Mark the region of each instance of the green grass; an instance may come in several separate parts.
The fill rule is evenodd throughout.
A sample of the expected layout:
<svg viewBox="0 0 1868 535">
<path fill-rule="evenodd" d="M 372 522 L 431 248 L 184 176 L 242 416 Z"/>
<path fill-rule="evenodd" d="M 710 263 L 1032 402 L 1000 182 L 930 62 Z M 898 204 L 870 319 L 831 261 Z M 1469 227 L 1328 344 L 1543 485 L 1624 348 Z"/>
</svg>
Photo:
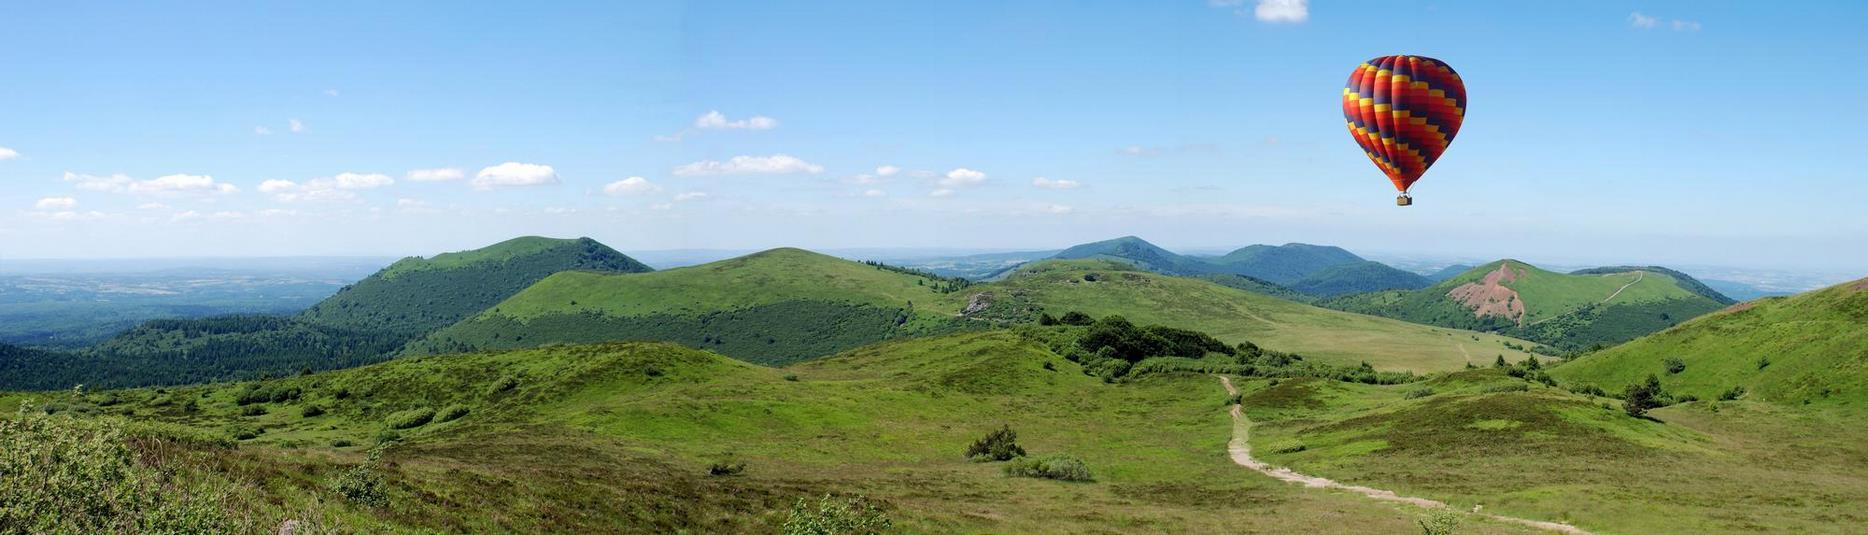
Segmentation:
<svg viewBox="0 0 1868 535">
<path fill-rule="evenodd" d="M 265 388 L 300 388 L 304 395 L 257 417 L 239 416 L 242 384 L 92 393 L 75 400 L 67 393 L 0 396 L 0 411 L 28 399 L 61 404 L 71 413 L 112 414 L 186 433 L 223 437 L 240 426 L 264 430 L 234 449 L 179 452 L 163 457 L 172 467 L 239 485 L 261 530 L 290 517 L 333 528 L 368 532 L 505 531 L 769 532 L 795 500 L 829 493 L 865 495 L 880 502 L 904 532 L 928 533 L 1313 532 L 1347 524 L 1382 532 L 1407 532 L 1420 512 L 1280 483 L 1235 466 L 1223 456 L 1230 425 L 1223 408 L 1224 393 L 1209 376 L 1163 376 L 1115 386 L 1085 375 L 1072 363 L 1006 330 L 894 341 L 779 370 L 667 344 L 627 343 L 400 359 L 365 367 L 269 381 Z M 363 462 L 361 450 L 401 411 L 458 405 L 471 409 L 465 417 L 404 430 L 379 464 L 389 505 L 379 511 L 341 501 L 323 487 L 337 472 Z M 1096 482 L 1064 482 L 1005 476 L 997 463 L 973 463 L 962 455 L 968 443 L 1006 424 L 1033 455 L 1067 454 L 1083 460 Z M 743 476 L 705 476 L 710 463 L 745 462 Z M 316 403 L 328 412 L 306 419 L 296 406 Z"/>
<path fill-rule="evenodd" d="M 1036 262 L 1001 282 L 976 286 L 946 297 L 945 309 L 958 310 L 970 294 L 990 292 L 1004 302 L 1031 306 L 1058 317 L 1071 310 L 1099 316 L 1119 313 L 1139 325 L 1166 325 L 1203 331 L 1229 343 L 1249 341 L 1271 349 L 1297 353 L 1321 362 L 1352 365 L 1367 361 L 1380 370 L 1435 371 L 1459 369 L 1467 363 L 1486 364 L 1501 353 L 1512 361 L 1523 360 L 1529 353 L 1504 347 L 1508 342 L 1525 348 L 1533 344 L 1508 337 L 1420 325 L 1396 320 L 1330 310 L 1218 285 L 1204 280 L 1157 275 L 1108 261 L 1081 260 Z"/>
<path fill-rule="evenodd" d="M 1563 380 L 1594 384 L 1613 392 L 1655 373 L 1669 392 L 1712 399 L 1734 386 L 1746 387 L 1749 399 L 1795 404 L 1804 403 L 1860 407 L 1868 403 L 1868 299 L 1864 283 L 1857 281 L 1790 297 L 1761 299 L 1698 318 L 1669 330 L 1588 355 L 1554 369 L 1550 372 Z M 1664 367 L 1665 359 L 1678 358 L 1687 365 L 1679 374 L 1669 374 Z"/>
<path fill-rule="evenodd" d="M 1700 402 L 1653 411 L 1654 420 L 1629 418 L 1612 399 L 1584 397 L 1534 384 L 1525 392 L 1488 393 L 1492 386 L 1517 381 L 1494 369 L 1455 373 L 1431 380 L 1435 395 L 1406 400 L 1411 385 L 1378 386 L 1291 379 L 1272 386 L 1260 379 L 1242 384 L 1244 409 L 1254 421 L 1253 448 L 1268 462 L 1340 481 L 1442 500 L 1464 509 L 1481 504 L 1487 512 L 1566 522 L 1602 533 L 1846 532 L 1868 519 L 1856 506 L 1868 497 L 1868 431 L 1857 425 L 1860 413 L 1798 410 L 1751 402 Z M 1277 452 L 1278 444 L 1304 443 L 1302 451 Z"/>
</svg>

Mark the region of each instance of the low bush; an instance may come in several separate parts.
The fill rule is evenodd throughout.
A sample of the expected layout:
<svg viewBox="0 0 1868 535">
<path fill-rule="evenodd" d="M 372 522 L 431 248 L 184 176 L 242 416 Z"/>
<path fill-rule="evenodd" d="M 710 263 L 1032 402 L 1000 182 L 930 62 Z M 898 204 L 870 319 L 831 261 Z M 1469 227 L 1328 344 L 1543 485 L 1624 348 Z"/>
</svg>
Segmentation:
<svg viewBox="0 0 1868 535">
<path fill-rule="evenodd" d="M 747 465 L 743 462 L 733 463 L 723 461 L 713 463 L 709 466 L 708 473 L 713 476 L 726 476 L 743 474 Z"/>
<path fill-rule="evenodd" d="M 337 448 L 341 448 L 350 447 L 354 445 L 353 441 L 346 439 L 336 439 L 330 442 L 331 447 Z"/>
<path fill-rule="evenodd" d="M 392 413 L 385 419 L 385 423 L 392 429 L 406 429 L 418 427 L 425 425 L 434 419 L 436 412 L 430 408 L 418 408 Z"/>
<path fill-rule="evenodd" d="M 1058 320 L 1062 325 L 1081 326 L 1086 326 L 1095 322 L 1094 318 L 1080 311 L 1069 311 Z"/>
<path fill-rule="evenodd" d="M 1525 392 L 1529 390 L 1529 385 L 1525 383 L 1507 383 L 1503 384 L 1490 385 L 1483 389 L 1483 392 L 1488 393 Z"/>
<path fill-rule="evenodd" d="M 1006 461 L 1026 454 L 1025 450 L 1016 443 L 1016 432 L 1004 426 L 999 430 L 993 431 L 970 445 L 966 451 L 966 457 L 976 462 Z"/>
<path fill-rule="evenodd" d="M 783 535 L 865 535 L 889 532 L 893 526 L 891 521 L 879 507 L 863 497 L 836 497 L 827 494 L 813 503 L 802 498 L 794 505 L 781 529 Z"/>
<path fill-rule="evenodd" d="M 236 426 L 229 429 L 229 433 L 234 439 L 239 441 L 250 440 L 258 437 L 263 432 L 256 428 L 248 426 Z"/>
<path fill-rule="evenodd" d="M 250 405 L 242 408 L 241 415 L 249 417 L 260 416 L 268 414 L 269 410 L 265 407 L 260 405 Z"/>
<path fill-rule="evenodd" d="M 383 477 L 374 468 L 380 458 L 380 452 L 373 452 L 365 463 L 342 471 L 329 481 L 327 485 L 329 489 L 351 503 L 367 507 L 378 508 L 386 506 L 388 501 L 383 488 Z"/>
<path fill-rule="evenodd" d="M 1686 365 L 1683 360 L 1678 357 L 1667 357 L 1664 361 L 1665 368 L 1668 374 L 1677 374 L 1682 372 L 1686 369 Z"/>
<path fill-rule="evenodd" d="M 137 440 L 120 420 L 50 416 L 23 404 L 15 419 L 0 418 L 0 504 L 0 533 L 227 533 L 251 530 L 238 528 L 222 504 L 231 492 L 205 479 L 167 471 L 172 467 L 147 464 L 161 461 L 140 455 Z"/>
<path fill-rule="evenodd" d="M 1300 452 L 1307 450 L 1307 445 L 1295 439 L 1285 439 L 1270 445 L 1269 448 L 1272 453 L 1284 454 Z"/>
<path fill-rule="evenodd" d="M 436 421 L 441 422 L 447 422 L 455 420 L 465 416 L 471 412 L 469 408 L 463 405 L 450 405 L 439 412 L 436 417 Z"/>
<path fill-rule="evenodd" d="M 1722 393 L 1719 398 L 1722 401 L 1731 401 L 1736 400 L 1745 395 L 1747 391 L 1745 387 L 1741 386 L 1733 386 L 1732 388 Z"/>
<path fill-rule="evenodd" d="M 375 437 L 376 443 L 379 445 L 393 443 L 401 441 L 402 438 L 399 432 L 391 429 L 386 429 L 379 432 Z"/>
<path fill-rule="evenodd" d="M 1435 391 L 1430 387 L 1422 387 L 1408 391 L 1404 396 L 1405 399 L 1415 399 L 1427 397 L 1434 395 Z"/>
<path fill-rule="evenodd" d="M 1461 520 L 1459 514 L 1445 507 L 1436 509 L 1417 521 L 1422 530 L 1422 535 L 1453 535 L 1457 532 Z"/>
<path fill-rule="evenodd" d="M 503 393 L 515 389 L 519 383 L 518 378 L 507 376 L 492 384 L 489 390 L 489 395 Z"/>
<path fill-rule="evenodd" d="M 1079 459 L 1065 454 L 1055 454 L 1037 458 L 1018 458 L 1004 466 L 1004 472 L 1009 476 L 1039 478 L 1066 481 L 1092 481 L 1093 477 L 1086 464 Z"/>
<path fill-rule="evenodd" d="M 1568 391 L 1578 394 L 1602 397 L 1608 397 L 1608 393 L 1596 385 L 1590 384 L 1578 384 L 1567 387 Z"/>
<path fill-rule="evenodd" d="M 1626 387 L 1623 398 L 1623 408 L 1626 413 L 1634 417 L 1643 417 L 1648 410 L 1663 406 L 1662 401 L 1666 395 L 1655 375 L 1650 374 L 1643 383 L 1631 384 Z"/>
<path fill-rule="evenodd" d="M 320 416 L 325 414 L 325 410 L 321 407 L 317 405 L 306 405 L 301 410 L 301 416 L 305 418 L 310 418 Z"/>
</svg>

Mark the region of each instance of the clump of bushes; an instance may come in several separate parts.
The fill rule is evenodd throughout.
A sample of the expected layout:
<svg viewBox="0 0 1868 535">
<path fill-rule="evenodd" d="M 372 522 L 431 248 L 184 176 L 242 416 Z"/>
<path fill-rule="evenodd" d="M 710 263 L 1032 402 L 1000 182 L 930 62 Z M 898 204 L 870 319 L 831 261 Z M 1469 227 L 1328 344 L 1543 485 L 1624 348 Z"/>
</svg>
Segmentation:
<svg viewBox="0 0 1868 535">
<path fill-rule="evenodd" d="M 506 376 L 491 385 L 489 389 L 489 395 L 497 394 L 509 391 L 514 389 L 518 386 L 519 382 L 517 378 L 510 376 Z"/>
<path fill-rule="evenodd" d="M 1719 399 L 1722 401 L 1731 401 L 1736 400 L 1745 395 L 1747 391 L 1741 384 L 1737 386 L 1734 386 L 1720 395 Z"/>
<path fill-rule="evenodd" d="M 451 405 L 441 410 L 435 417 L 437 422 L 447 422 L 455 420 L 465 416 L 471 411 L 466 405 L 456 405 Z"/>
<path fill-rule="evenodd" d="M 1631 384 L 1626 387 L 1623 397 L 1623 409 L 1629 415 L 1635 417 L 1643 417 L 1648 410 L 1665 406 L 1666 395 L 1656 375 L 1650 374 L 1643 383 Z"/>
<path fill-rule="evenodd" d="M 743 462 L 733 462 L 721 461 L 712 463 L 709 467 L 708 471 L 709 475 L 716 476 L 727 476 L 743 474 L 747 465 Z"/>
<path fill-rule="evenodd" d="M 336 439 L 330 442 L 331 447 L 336 448 L 341 448 L 350 447 L 354 445 L 353 441 L 346 439 Z"/>
<path fill-rule="evenodd" d="M 1004 426 L 1000 429 L 991 432 L 968 447 L 966 451 L 966 458 L 976 462 L 984 462 L 1005 461 L 1024 456 L 1027 452 L 1016 443 L 1016 432 Z"/>
<path fill-rule="evenodd" d="M 1457 531 L 1461 520 L 1458 514 L 1449 509 L 1443 507 L 1434 510 L 1426 516 L 1417 521 L 1422 530 L 1423 535 L 1454 535 Z"/>
<path fill-rule="evenodd" d="M 257 405 L 249 405 L 241 409 L 241 415 L 249 417 L 260 416 L 268 414 L 269 411 L 263 406 Z"/>
<path fill-rule="evenodd" d="M 1573 393 L 1601 397 L 1607 397 L 1608 393 L 1601 388 L 1592 384 L 1573 384 L 1566 389 Z"/>
<path fill-rule="evenodd" d="M 1295 453 L 1307 450 L 1307 445 L 1295 439 L 1286 439 L 1275 443 L 1271 444 L 1269 449 L 1274 453 L 1282 454 Z"/>
<path fill-rule="evenodd" d="M 325 410 L 318 405 L 305 405 L 301 410 L 301 416 L 305 418 L 312 418 L 325 414 Z"/>
<path fill-rule="evenodd" d="M 1664 365 L 1668 374 L 1677 374 L 1682 372 L 1686 369 L 1686 365 L 1683 360 L 1678 357 L 1671 356 L 1664 359 Z"/>
<path fill-rule="evenodd" d="M 283 403 L 299 399 L 302 395 L 302 390 L 296 387 L 278 387 L 264 386 L 257 383 L 249 385 L 236 399 L 237 404 L 242 406 L 268 402 L 275 403 Z"/>
<path fill-rule="evenodd" d="M 1009 476 L 1039 478 L 1066 481 L 1092 481 L 1093 477 L 1086 464 L 1075 457 L 1063 454 L 1053 454 L 1038 458 L 1018 458 L 1005 465 L 1004 472 Z"/>
<path fill-rule="evenodd" d="M 1488 393 L 1525 392 L 1529 390 L 1529 385 L 1525 383 L 1515 383 L 1498 384 L 1489 386 L 1483 389 L 1483 392 Z"/>
<path fill-rule="evenodd" d="M 892 529 L 893 525 L 882 509 L 862 496 L 848 497 L 836 497 L 825 495 L 814 503 L 802 498 L 794 505 L 781 529 L 784 535 L 830 535 L 883 533 Z"/>
<path fill-rule="evenodd" d="M 1057 322 L 1063 325 L 1078 326 L 1085 326 L 1090 325 L 1095 322 L 1094 318 L 1080 311 L 1070 311 L 1063 315 Z"/>
<path fill-rule="evenodd" d="M 1421 387 L 1416 389 L 1411 390 L 1404 394 L 1404 399 L 1415 399 L 1427 397 L 1434 395 L 1435 391 L 1430 387 Z"/>
<path fill-rule="evenodd" d="M 0 418 L 0 493 L 6 504 L 0 508 L 0 531 L 26 533 L 224 533 L 242 531 L 221 504 L 231 492 L 202 478 L 166 473 L 163 466 L 146 464 L 120 420 L 47 415 L 25 404 L 14 419 Z"/>
<path fill-rule="evenodd" d="M 433 420 L 436 414 L 435 410 L 431 408 L 418 408 L 391 413 L 384 422 L 392 429 L 406 429 L 418 427 L 425 425 Z"/>
<path fill-rule="evenodd" d="M 388 500 L 383 488 L 383 476 L 374 469 L 380 458 L 380 450 L 371 454 L 365 463 L 342 471 L 328 483 L 329 489 L 338 494 L 351 503 L 367 507 L 378 508 L 386 506 Z"/>
<path fill-rule="evenodd" d="M 236 440 L 242 441 L 257 438 L 263 431 L 257 428 L 248 426 L 241 425 L 230 428 L 230 435 Z"/>
</svg>

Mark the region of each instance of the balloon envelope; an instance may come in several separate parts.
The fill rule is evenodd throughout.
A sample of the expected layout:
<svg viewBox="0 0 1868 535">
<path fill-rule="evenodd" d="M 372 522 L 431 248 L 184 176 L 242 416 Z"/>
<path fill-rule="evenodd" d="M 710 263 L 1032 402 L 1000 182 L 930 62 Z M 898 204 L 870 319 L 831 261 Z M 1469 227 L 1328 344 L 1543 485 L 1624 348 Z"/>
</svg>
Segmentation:
<svg viewBox="0 0 1868 535">
<path fill-rule="evenodd" d="M 1404 193 L 1439 159 L 1459 131 L 1467 102 L 1463 82 L 1452 68 L 1440 60 L 1419 56 L 1397 55 L 1379 57 L 1366 61 L 1353 71 L 1343 92 L 1343 109 L 1349 131 L 1374 164 L 1388 176 L 1398 190 Z"/>
</svg>

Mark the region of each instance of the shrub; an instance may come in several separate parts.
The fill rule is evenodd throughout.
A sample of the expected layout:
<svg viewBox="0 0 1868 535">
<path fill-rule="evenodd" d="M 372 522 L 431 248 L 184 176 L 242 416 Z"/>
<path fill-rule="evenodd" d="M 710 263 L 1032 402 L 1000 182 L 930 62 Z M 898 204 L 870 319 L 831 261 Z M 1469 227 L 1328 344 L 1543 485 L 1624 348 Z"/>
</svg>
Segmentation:
<svg viewBox="0 0 1868 535">
<path fill-rule="evenodd" d="M 1009 476 L 1039 478 L 1066 481 L 1092 481 L 1093 477 L 1089 469 L 1080 459 L 1064 454 L 1055 454 L 1037 458 L 1019 458 L 1005 465 L 1004 472 Z"/>
<path fill-rule="evenodd" d="M 1746 394 L 1747 390 L 1741 385 L 1737 386 L 1734 386 L 1720 395 L 1719 399 L 1722 401 L 1731 401 L 1736 400 Z"/>
<path fill-rule="evenodd" d="M 450 405 L 439 412 L 436 416 L 436 421 L 441 422 L 446 422 L 456 420 L 469 414 L 470 410 L 468 407 L 461 405 Z"/>
<path fill-rule="evenodd" d="M 50 416 L 23 404 L 14 419 L 0 418 L 0 502 L 0 533 L 228 533 L 240 531 L 220 503 L 232 496 L 229 490 L 184 473 L 171 473 L 160 461 L 139 455 L 138 443 L 168 439 L 156 437 L 133 437 L 117 419 L 79 419 L 64 415 Z"/>
<path fill-rule="evenodd" d="M 658 367 L 652 364 L 644 367 L 644 374 L 648 377 L 661 377 L 665 372 Z"/>
<path fill-rule="evenodd" d="M 1504 358 L 1502 354 L 1497 356 L 1497 357 L 1493 365 L 1496 368 L 1506 368 L 1510 366 L 1508 362 Z"/>
<path fill-rule="evenodd" d="M 1111 315 L 1096 321 L 1079 340 L 1080 346 L 1089 351 L 1101 351 L 1106 348 L 1113 352 L 1113 356 L 1131 362 L 1139 361 L 1147 357 L 1168 354 L 1170 342 L 1158 334 L 1139 328 L 1121 316 Z"/>
<path fill-rule="evenodd" d="M 723 461 L 713 463 L 709 466 L 708 473 L 713 476 L 725 476 L 738 475 L 744 472 L 746 466 L 745 462 L 731 463 Z"/>
<path fill-rule="evenodd" d="M 519 383 L 518 378 L 507 376 L 494 383 L 489 390 L 489 395 L 503 393 L 515 389 Z"/>
<path fill-rule="evenodd" d="M 1004 461 L 1024 456 L 1026 452 L 1023 448 L 1016 444 L 1016 432 L 1004 426 L 999 430 L 995 430 L 973 443 L 966 451 L 966 457 L 976 462 Z"/>
<path fill-rule="evenodd" d="M 250 405 L 242 408 L 241 415 L 249 417 L 266 415 L 269 411 L 264 406 L 256 405 Z"/>
<path fill-rule="evenodd" d="M 1542 368 L 1541 363 L 1537 357 L 1533 356 L 1528 356 L 1521 364 L 1526 370 L 1539 370 Z"/>
<path fill-rule="evenodd" d="M 1756 363 L 1756 367 L 1761 370 L 1769 366 L 1771 361 L 1766 356 L 1760 356 Z"/>
<path fill-rule="evenodd" d="M 1407 392 L 1404 396 L 1405 399 L 1415 399 L 1431 396 L 1436 392 L 1430 387 L 1421 387 Z"/>
<path fill-rule="evenodd" d="M 301 410 L 301 416 L 307 418 L 317 417 L 325 414 L 325 410 L 317 405 L 306 405 Z"/>
<path fill-rule="evenodd" d="M 236 440 L 242 441 L 256 438 L 262 433 L 259 429 L 247 426 L 235 426 L 230 429 L 230 435 Z"/>
<path fill-rule="evenodd" d="M 1602 397 L 1608 397 L 1608 393 L 1601 388 L 1592 384 L 1579 384 L 1568 387 L 1569 392 L 1578 394 Z"/>
<path fill-rule="evenodd" d="M 1667 357 L 1664 361 L 1666 371 L 1670 374 L 1676 374 L 1680 373 L 1686 369 L 1686 365 L 1683 360 L 1677 357 Z"/>
<path fill-rule="evenodd" d="M 1628 385 L 1624 392 L 1623 410 L 1629 415 L 1635 417 L 1644 416 L 1648 410 L 1662 406 L 1660 401 L 1665 395 L 1657 377 L 1651 373 L 1643 383 Z"/>
<path fill-rule="evenodd" d="M 1047 360 L 1042 365 L 1043 369 L 1050 371 L 1055 371 L 1056 367 L 1054 363 Z"/>
<path fill-rule="evenodd" d="M 1095 322 L 1095 319 L 1085 313 L 1077 311 L 1072 311 L 1067 313 L 1059 319 L 1059 323 L 1064 325 L 1081 326 L 1086 326 Z"/>
<path fill-rule="evenodd" d="M 399 432 L 391 429 L 386 429 L 379 432 L 375 437 L 376 443 L 380 445 L 399 442 L 402 438 Z"/>
<path fill-rule="evenodd" d="M 861 496 L 842 498 L 825 495 L 814 504 L 802 498 L 794 505 L 781 529 L 784 535 L 867 535 L 887 532 L 894 526 L 882 510 Z"/>
<path fill-rule="evenodd" d="M 354 445 L 353 441 L 346 439 L 335 439 L 330 443 L 331 447 L 335 448 L 339 448 L 350 447 Z"/>
<path fill-rule="evenodd" d="M 1038 320 L 1039 325 L 1044 326 L 1053 326 L 1059 324 L 1059 320 L 1055 317 L 1047 313 L 1042 313 Z"/>
<path fill-rule="evenodd" d="M 1285 439 L 1278 442 L 1271 444 L 1269 448 L 1271 452 L 1281 454 L 1301 452 L 1307 450 L 1307 445 L 1295 439 Z"/>
<path fill-rule="evenodd" d="M 1529 390 L 1528 384 L 1522 383 L 1507 383 L 1503 384 L 1498 384 L 1489 386 L 1483 389 L 1483 392 L 1488 393 L 1525 392 Z"/>
<path fill-rule="evenodd" d="M 788 374 L 783 377 L 785 381 L 793 382 L 797 382 L 801 379 L 795 374 Z"/>
<path fill-rule="evenodd" d="M 387 498 L 383 489 L 383 478 L 374 468 L 380 457 L 380 452 L 373 452 L 365 463 L 342 471 L 327 484 L 330 490 L 338 494 L 351 503 L 367 507 L 378 508 L 387 506 Z"/>
<path fill-rule="evenodd" d="M 436 413 L 432 408 L 418 408 L 392 413 L 386 418 L 385 423 L 392 429 L 408 429 L 422 426 L 432 421 Z"/>
<path fill-rule="evenodd" d="M 1424 517 L 1419 519 L 1418 523 L 1422 529 L 1423 535 L 1452 535 L 1456 533 L 1460 522 L 1460 515 L 1445 507 L 1436 509 Z"/>
</svg>

